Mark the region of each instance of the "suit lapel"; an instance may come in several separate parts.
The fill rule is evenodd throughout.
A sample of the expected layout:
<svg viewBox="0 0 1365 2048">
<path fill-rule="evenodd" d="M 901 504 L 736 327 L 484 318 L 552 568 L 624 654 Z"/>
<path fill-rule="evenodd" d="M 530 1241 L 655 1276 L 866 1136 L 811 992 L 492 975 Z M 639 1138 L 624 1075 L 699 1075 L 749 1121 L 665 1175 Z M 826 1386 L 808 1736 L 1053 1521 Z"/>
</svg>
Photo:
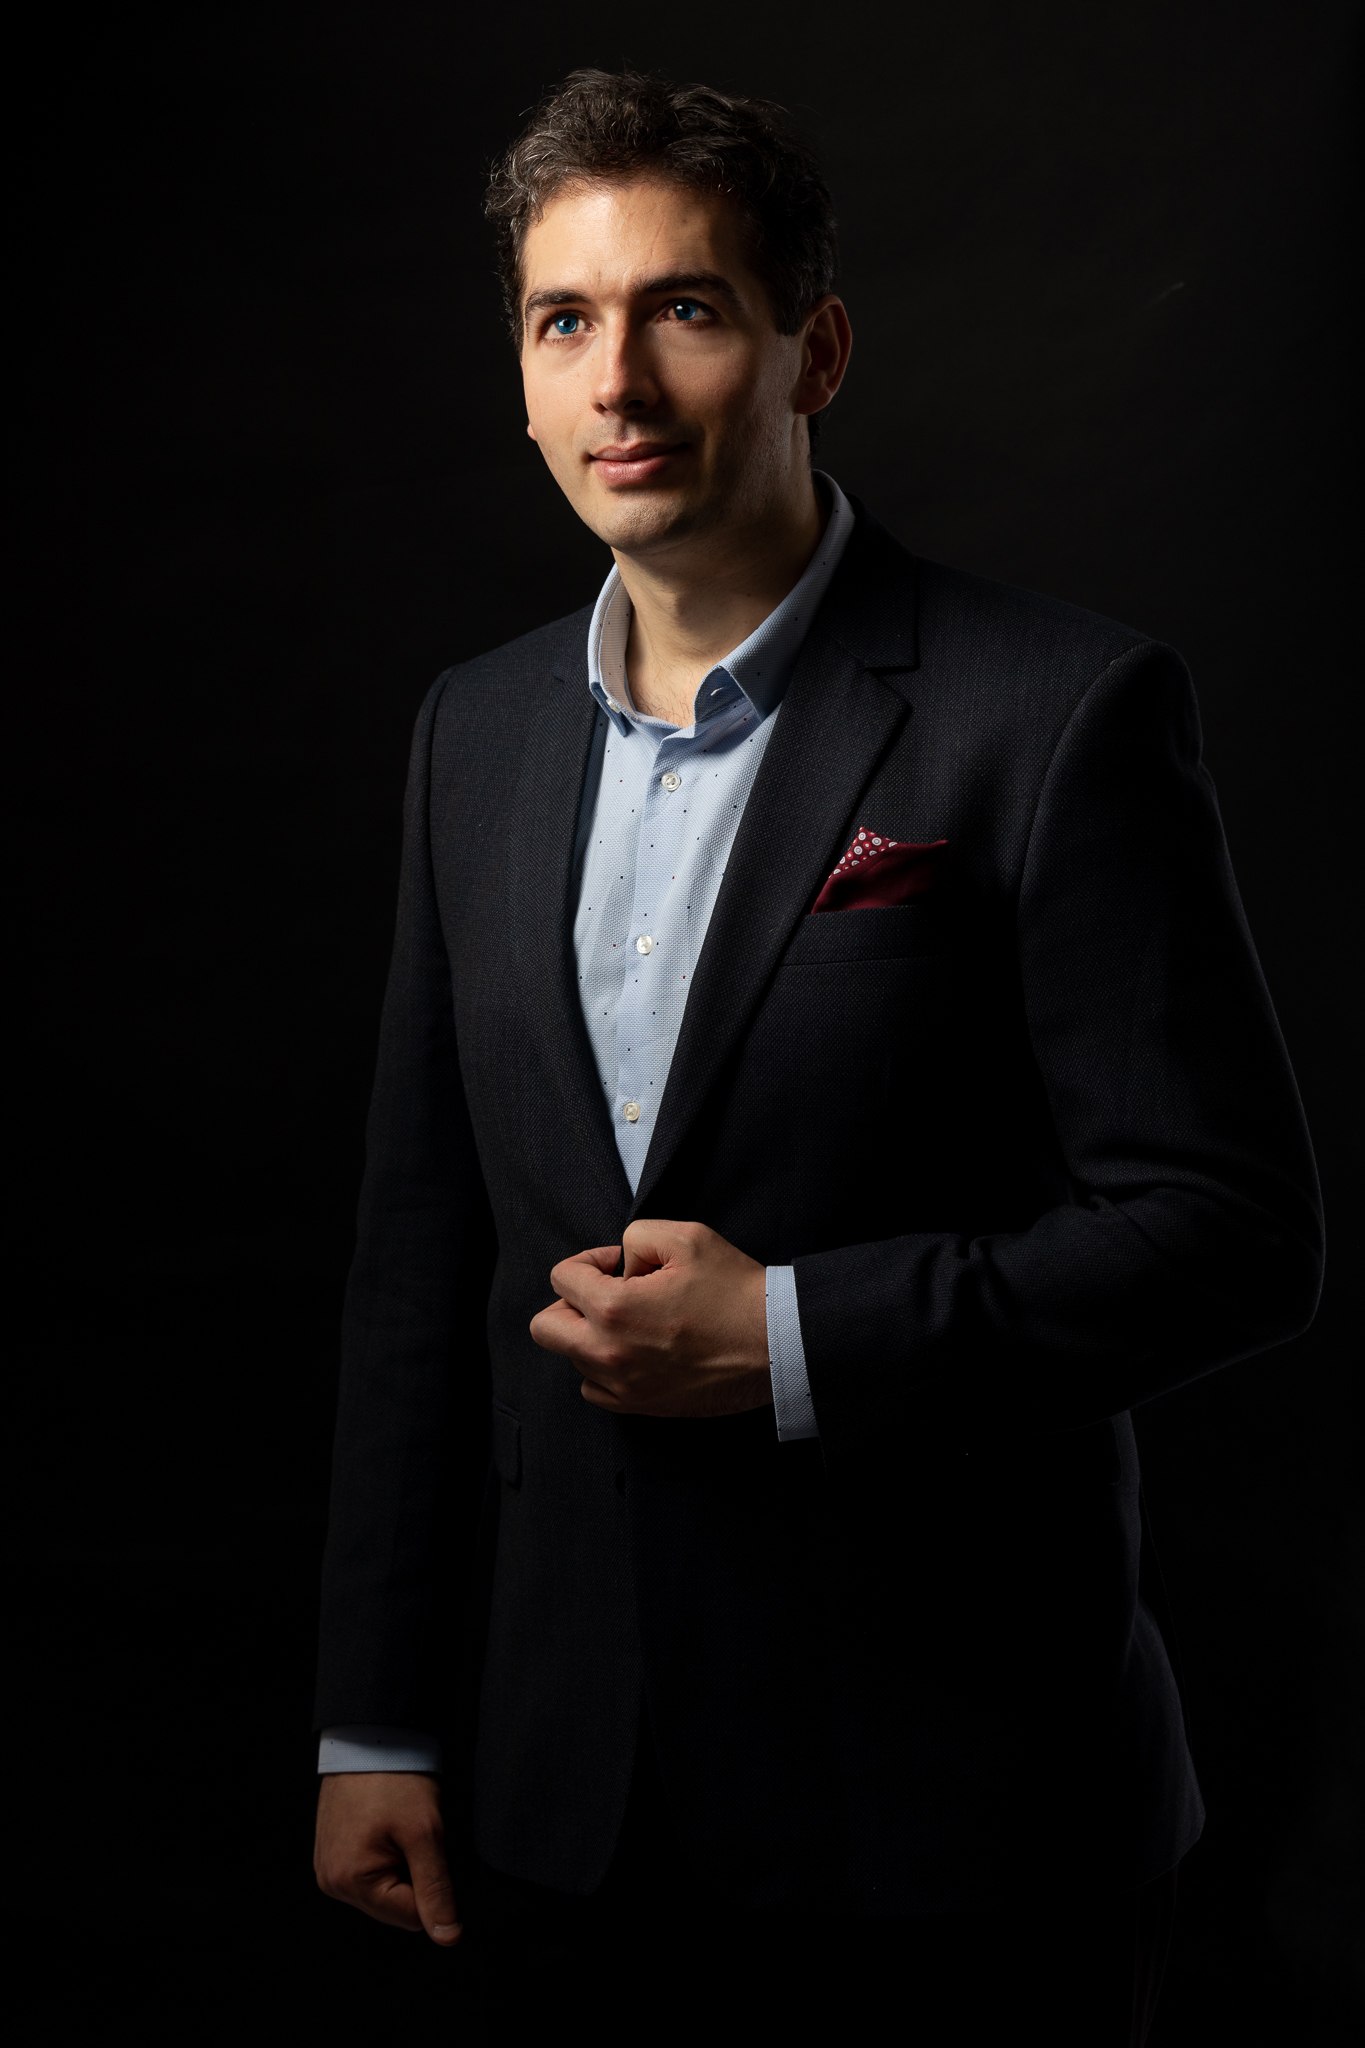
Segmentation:
<svg viewBox="0 0 1365 2048">
<path fill-rule="evenodd" d="M 631 1195 L 613 1138 L 580 1005 L 573 951 L 574 901 L 572 864 L 581 800 L 598 709 L 588 690 L 585 619 L 566 622 L 566 638 L 550 677 L 535 696 L 527 719 L 521 768 L 514 791 L 507 843 L 507 932 L 527 994 L 528 1028 L 540 1041 L 586 1167 L 591 1170 L 616 1217 L 625 1213 Z"/>
<path fill-rule="evenodd" d="M 816 621 L 793 675 L 742 819 L 701 954 L 632 1214 L 648 1213 L 647 1205 L 732 1051 L 748 1026 L 796 924 L 844 848 L 859 795 L 908 712 L 907 700 Z"/>
</svg>

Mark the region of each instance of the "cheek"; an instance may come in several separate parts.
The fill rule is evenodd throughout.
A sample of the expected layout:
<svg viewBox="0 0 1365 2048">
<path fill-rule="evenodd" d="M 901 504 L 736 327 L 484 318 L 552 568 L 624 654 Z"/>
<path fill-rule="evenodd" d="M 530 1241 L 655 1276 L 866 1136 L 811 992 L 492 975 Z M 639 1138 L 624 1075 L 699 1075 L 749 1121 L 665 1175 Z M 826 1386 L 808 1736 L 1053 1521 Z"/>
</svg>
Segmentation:
<svg viewBox="0 0 1365 2048">
<path fill-rule="evenodd" d="M 552 470 L 556 470 L 557 459 L 571 444 L 580 409 L 574 402 L 567 378 L 541 380 L 524 376 L 524 396 L 528 421 L 538 446 Z"/>
<path fill-rule="evenodd" d="M 749 412 L 762 370 L 749 350 L 731 341 L 718 346 L 709 338 L 672 335 L 666 329 L 656 333 L 648 364 L 662 392 L 676 404 L 701 414 L 728 416 Z"/>
<path fill-rule="evenodd" d="M 715 419 L 723 419 L 734 433 L 740 433 L 753 454 L 760 447 L 786 440 L 791 380 L 784 362 L 737 353 L 734 357 L 720 357 L 698 368 L 700 373 L 694 391 L 699 410 L 704 407 Z"/>
</svg>

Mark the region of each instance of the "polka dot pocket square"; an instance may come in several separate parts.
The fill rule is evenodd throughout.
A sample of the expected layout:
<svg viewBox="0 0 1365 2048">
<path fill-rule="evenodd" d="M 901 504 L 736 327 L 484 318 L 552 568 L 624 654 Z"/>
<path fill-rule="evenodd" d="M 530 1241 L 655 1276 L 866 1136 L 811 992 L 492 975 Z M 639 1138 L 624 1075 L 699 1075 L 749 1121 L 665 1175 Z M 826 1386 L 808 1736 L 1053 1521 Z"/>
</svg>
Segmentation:
<svg viewBox="0 0 1365 2048">
<path fill-rule="evenodd" d="M 933 890 L 940 875 L 947 840 L 924 843 L 901 842 L 860 827 L 852 843 L 823 886 L 813 906 L 812 914 L 842 911 L 899 907 Z"/>
</svg>

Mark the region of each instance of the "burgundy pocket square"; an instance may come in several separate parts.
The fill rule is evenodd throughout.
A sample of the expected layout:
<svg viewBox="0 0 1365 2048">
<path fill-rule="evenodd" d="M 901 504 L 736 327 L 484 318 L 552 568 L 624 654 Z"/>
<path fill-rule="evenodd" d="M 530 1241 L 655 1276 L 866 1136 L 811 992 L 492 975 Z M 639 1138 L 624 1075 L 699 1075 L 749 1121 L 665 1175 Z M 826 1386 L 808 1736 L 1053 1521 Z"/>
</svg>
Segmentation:
<svg viewBox="0 0 1365 2048">
<path fill-rule="evenodd" d="M 948 841 L 942 839 L 931 843 L 901 842 L 862 828 L 823 886 L 813 906 L 812 914 L 840 911 L 900 907 L 935 887 Z"/>
</svg>

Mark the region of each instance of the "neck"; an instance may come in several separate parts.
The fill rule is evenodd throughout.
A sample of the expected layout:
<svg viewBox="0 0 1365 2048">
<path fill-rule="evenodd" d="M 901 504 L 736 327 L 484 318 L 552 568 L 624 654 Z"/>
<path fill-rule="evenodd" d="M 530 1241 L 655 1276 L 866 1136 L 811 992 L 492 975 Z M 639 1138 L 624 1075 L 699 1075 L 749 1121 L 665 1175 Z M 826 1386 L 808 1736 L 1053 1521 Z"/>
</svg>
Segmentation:
<svg viewBox="0 0 1365 2048">
<path fill-rule="evenodd" d="M 760 522 L 694 537 L 675 551 L 637 556 L 614 549 L 617 567 L 633 608 L 626 658 L 631 697 L 637 711 L 680 727 L 692 724 L 695 691 L 714 664 L 750 636 L 795 586 L 812 558 L 829 515 L 808 471 L 804 469 L 790 498 Z"/>
</svg>

